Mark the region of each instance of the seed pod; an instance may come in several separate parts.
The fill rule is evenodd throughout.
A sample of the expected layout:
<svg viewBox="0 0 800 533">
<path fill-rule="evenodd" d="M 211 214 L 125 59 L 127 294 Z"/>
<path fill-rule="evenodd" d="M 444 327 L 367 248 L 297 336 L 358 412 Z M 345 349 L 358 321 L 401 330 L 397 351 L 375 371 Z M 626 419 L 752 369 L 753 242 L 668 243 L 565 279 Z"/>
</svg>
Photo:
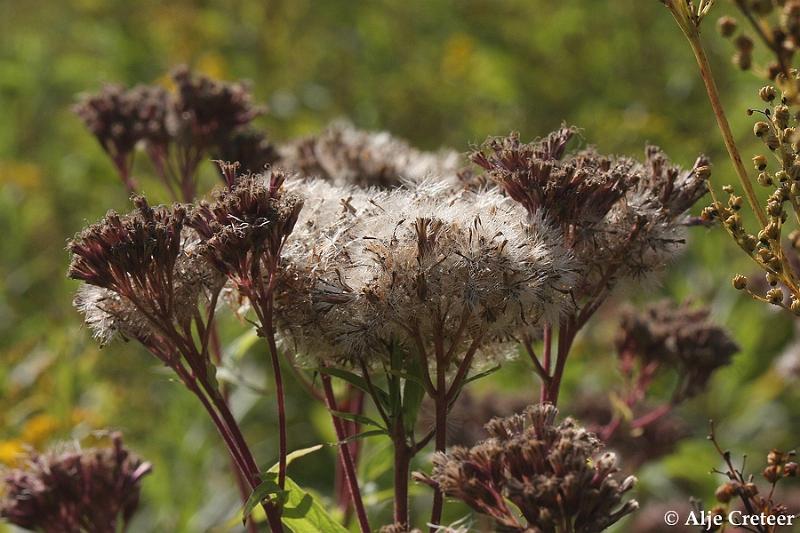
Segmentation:
<svg viewBox="0 0 800 533">
<path fill-rule="evenodd" d="M 753 163 L 756 170 L 760 171 L 764 171 L 767 167 L 767 160 L 765 156 L 761 155 L 757 155 L 752 158 Z"/>
<path fill-rule="evenodd" d="M 754 46 L 753 40 L 745 35 L 739 35 L 734 42 L 736 49 L 740 52 L 749 54 L 753 50 Z"/>
<path fill-rule="evenodd" d="M 695 176 L 701 180 L 708 180 L 711 175 L 711 167 L 708 165 L 701 165 L 694 169 Z"/>
<path fill-rule="evenodd" d="M 752 56 L 750 52 L 742 52 L 734 54 L 732 61 L 735 65 L 741 70 L 745 71 L 750 69 L 752 65 Z"/>
<path fill-rule="evenodd" d="M 732 280 L 733 287 L 737 290 L 743 290 L 747 288 L 748 280 L 744 275 L 738 274 Z"/>
<path fill-rule="evenodd" d="M 745 496 L 749 497 L 754 496 L 759 492 L 757 486 L 751 482 L 747 482 L 742 487 L 742 492 Z"/>
<path fill-rule="evenodd" d="M 764 121 L 759 121 L 754 124 L 753 132 L 755 136 L 760 138 L 766 135 L 770 131 L 770 127 L 768 123 Z"/>
<path fill-rule="evenodd" d="M 774 151 L 778 149 L 780 145 L 780 141 L 776 135 L 772 131 L 763 139 L 766 145 L 770 151 Z"/>
<path fill-rule="evenodd" d="M 715 492 L 715 496 L 717 500 L 721 503 L 727 503 L 731 501 L 735 496 L 737 492 L 737 486 L 730 482 L 727 482 L 717 488 Z"/>
<path fill-rule="evenodd" d="M 790 115 L 789 108 L 785 105 L 780 105 L 775 107 L 775 111 L 774 116 L 777 126 L 781 129 L 787 128 L 790 119 Z"/>
<path fill-rule="evenodd" d="M 773 86 L 763 86 L 759 91 L 759 95 L 762 100 L 767 103 L 772 102 L 776 96 L 776 92 Z"/>
<path fill-rule="evenodd" d="M 792 247 L 796 250 L 800 249 L 800 230 L 795 229 L 787 236 L 790 242 Z"/>
<path fill-rule="evenodd" d="M 721 35 L 726 38 L 729 38 L 733 36 L 737 29 L 738 25 L 737 21 L 732 17 L 728 16 L 724 16 L 717 20 L 717 27 L 720 34 Z"/>
<path fill-rule="evenodd" d="M 768 291 L 765 296 L 769 303 L 775 305 L 779 305 L 783 302 L 784 296 L 783 291 L 779 288 L 773 288 Z"/>
<path fill-rule="evenodd" d="M 766 467 L 762 472 L 763 477 L 769 482 L 772 483 L 776 482 L 781 476 L 782 472 L 780 467 L 776 465 L 772 465 Z"/>
</svg>

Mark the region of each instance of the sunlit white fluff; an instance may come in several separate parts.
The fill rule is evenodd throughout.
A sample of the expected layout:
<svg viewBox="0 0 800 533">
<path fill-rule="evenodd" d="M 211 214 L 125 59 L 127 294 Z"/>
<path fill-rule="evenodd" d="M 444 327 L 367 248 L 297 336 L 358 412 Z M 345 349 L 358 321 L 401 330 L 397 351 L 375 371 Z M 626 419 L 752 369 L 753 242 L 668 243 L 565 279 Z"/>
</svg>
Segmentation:
<svg viewBox="0 0 800 533">
<path fill-rule="evenodd" d="M 278 310 L 286 340 L 295 344 L 301 353 L 324 359 L 350 360 L 384 354 L 388 343 L 395 342 L 432 355 L 439 341 L 447 351 L 455 343 L 454 353 L 462 354 L 472 341 L 488 346 L 509 338 L 545 319 L 556 320 L 567 302 L 565 295 L 574 279 L 574 267 L 557 234 L 542 221 L 529 224 L 518 206 L 496 192 L 448 194 L 442 182 L 424 181 L 415 187 L 386 191 L 339 189 L 338 199 L 347 198 L 353 208 L 334 212 L 323 204 L 335 205 L 335 188 L 311 182 L 305 185 L 308 211 L 301 213 L 295 242 L 285 250 L 286 276 Z M 327 200 L 315 199 L 308 189 L 326 193 Z"/>
</svg>

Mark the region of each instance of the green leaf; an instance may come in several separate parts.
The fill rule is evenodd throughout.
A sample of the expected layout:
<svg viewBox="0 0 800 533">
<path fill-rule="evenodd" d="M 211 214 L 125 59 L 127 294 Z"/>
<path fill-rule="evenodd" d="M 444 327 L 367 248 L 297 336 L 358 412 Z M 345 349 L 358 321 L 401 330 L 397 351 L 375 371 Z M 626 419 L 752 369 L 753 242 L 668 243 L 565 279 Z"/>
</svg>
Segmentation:
<svg viewBox="0 0 800 533">
<path fill-rule="evenodd" d="M 476 380 L 481 379 L 490 375 L 496 372 L 501 369 L 501 365 L 497 365 L 484 371 L 471 376 L 467 378 L 464 382 L 462 386 Z"/>
<path fill-rule="evenodd" d="M 469 383 L 488 376 L 496 372 L 501 368 L 500 365 L 498 365 L 487 370 L 473 375 L 464 380 L 459 387 L 450 402 L 450 406 L 457 400 L 461 393 L 464 387 Z"/>
<path fill-rule="evenodd" d="M 376 427 L 384 431 L 388 431 L 383 425 L 376 421 L 371 418 L 364 415 L 347 412 L 330 410 L 331 414 L 337 417 L 342 419 L 351 421 L 356 422 L 363 425 L 368 425 Z"/>
<path fill-rule="evenodd" d="M 286 459 L 287 466 L 297 459 L 315 452 L 323 448 L 325 446 L 322 444 L 318 444 L 313 446 L 296 450 L 291 452 L 287 454 Z M 273 474 L 278 473 L 279 467 L 279 463 L 277 463 L 268 470 L 268 473 Z"/>
<path fill-rule="evenodd" d="M 324 508 L 312 495 L 302 489 L 288 477 L 285 486 L 286 494 L 283 503 L 282 523 L 294 533 L 348 533 L 348 530 L 331 517 Z"/>
<path fill-rule="evenodd" d="M 242 513 L 242 521 L 244 525 L 253 509 L 269 496 L 286 494 L 282 491 L 277 483 L 277 474 L 266 475 L 264 480 L 255 488 L 248 498 L 244 505 Z"/>
<path fill-rule="evenodd" d="M 321 367 L 317 370 L 322 373 L 336 377 L 347 382 L 371 396 L 372 394 L 370 387 L 365 378 L 354 373 L 342 369 L 327 367 Z M 372 387 L 378 397 L 378 400 L 385 406 L 388 402 L 388 394 L 383 390 L 377 387 Z"/>
<path fill-rule="evenodd" d="M 390 435 L 387 431 L 383 429 L 377 429 L 373 430 L 370 430 L 353 435 L 346 438 L 336 443 L 333 443 L 333 445 L 339 445 L 348 443 L 357 440 L 368 438 L 373 436 L 384 435 Z"/>
</svg>

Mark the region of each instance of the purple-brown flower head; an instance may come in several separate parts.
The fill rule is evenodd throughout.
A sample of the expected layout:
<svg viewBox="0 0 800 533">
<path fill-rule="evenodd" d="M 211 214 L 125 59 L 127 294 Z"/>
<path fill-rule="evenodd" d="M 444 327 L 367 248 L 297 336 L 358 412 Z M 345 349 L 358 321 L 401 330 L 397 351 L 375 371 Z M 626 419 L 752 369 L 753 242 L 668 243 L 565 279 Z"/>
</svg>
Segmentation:
<svg viewBox="0 0 800 533">
<path fill-rule="evenodd" d="M 116 334 L 137 339 L 161 357 L 174 356 L 174 346 L 166 341 L 168 325 L 185 324 L 192 319 L 203 296 L 218 290 L 221 286 L 220 277 L 196 251 L 197 238 L 191 230 L 185 227 L 186 209 L 181 205 L 151 207 L 143 197 L 135 197 L 136 210 L 124 216 L 111 211 L 101 221 L 86 228 L 69 243 L 72 259 L 68 274 L 71 278 L 84 281 L 86 285 L 79 290 L 75 303 L 101 342 L 107 342 Z"/>
<path fill-rule="evenodd" d="M 249 86 L 243 82 L 229 83 L 217 81 L 201 75 L 195 75 L 187 67 L 179 67 L 172 74 L 172 78 L 177 88 L 177 94 L 174 105 L 177 124 L 177 137 L 189 144 L 204 148 L 219 144 L 229 137 L 236 130 L 250 123 L 254 118 L 263 113 L 264 109 L 253 105 Z"/>
<path fill-rule="evenodd" d="M 140 300 L 146 294 L 172 294 L 173 274 L 181 246 L 181 238 L 186 212 L 185 208 L 177 205 L 173 208 L 160 207 L 152 208 L 143 196 L 134 197 L 136 210 L 128 215 L 119 215 L 111 210 L 101 221 L 86 228 L 71 241 L 68 247 L 73 255 L 69 270 L 69 277 L 116 292 L 134 301 Z"/>
<path fill-rule="evenodd" d="M 0 517 L 12 524 L 25 529 L 55 533 L 64 533 L 80 531 L 109 532 L 124 530 L 138 508 L 142 477 L 151 472 L 151 465 L 143 461 L 126 449 L 119 434 L 114 434 L 112 446 L 104 448 L 35 454 L 30 457 L 26 466 L 5 472 L 0 500 Z"/>
<path fill-rule="evenodd" d="M 256 173 L 264 171 L 266 167 L 271 165 L 277 161 L 279 157 L 276 147 L 270 143 L 264 135 L 258 132 L 250 130 L 243 130 L 234 133 L 220 142 L 217 153 L 217 160 L 239 163 L 241 168 L 245 173 L 250 172 Z"/>
<path fill-rule="evenodd" d="M 565 127 L 538 141 L 523 144 L 517 134 L 489 140 L 471 158 L 485 173 L 484 180 L 495 183 L 510 197 L 524 207 L 530 215 L 540 216 L 562 230 L 565 240 L 581 266 L 581 282 L 571 290 L 577 301 L 605 292 L 622 280 L 643 277 L 661 268 L 685 242 L 683 230 L 685 212 L 705 193 L 709 170 L 708 161 L 700 157 L 691 171 L 685 172 L 671 164 L 659 149 L 649 146 L 645 164 L 628 158 L 602 155 L 591 149 L 569 153 L 566 148 L 577 130 Z"/>
<path fill-rule="evenodd" d="M 129 159 L 138 143 L 142 141 L 156 145 L 168 142 L 167 119 L 170 103 L 169 94 L 162 88 L 151 86 L 139 86 L 129 89 L 113 84 L 104 86 L 100 93 L 84 96 L 74 108 L 75 113 L 80 117 L 121 171 L 128 171 L 130 163 Z"/>
<path fill-rule="evenodd" d="M 283 244 L 292 231 L 303 205 L 302 197 L 284 190 L 285 173 L 275 170 L 268 175 L 250 174 L 228 180 L 232 185 L 221 190 L 213 203 L 201 203 L 193 212 L 189 223 L 197 232 L 201 240 L 200 250 L 220 272 L 232 278 L 239 285 L 248 285 L 259 282 L 262 263 L 267 265 L 267 276 L 276 268 Z"/>
<path fill-rule="evenodd" d="M 651 203 L 653 207 L 664 212 L 663 216 L 673 218 L 679 217 L 685 213 L 701 198 L 707 193 L 707 181 L 710 171 L 710 161 L 704 156 L 698 157 L 691 169 L 687 171 L 676 165 L 672 164 L 664 152 L 658 146 L 647 146 L 645 153 L 646 157 L 644 165 L 645 170 L 633 188 L 632 192 L 634 196 L 638 194 L 650 198 L 641 200 Z"/>
<path fill-rule="evenodd" d="M 740 349 L 727 331 L 710 320 L 710 310 L 706 308 L 694 308 L 688 303 L 677 305 L 673 302 L 665 300 L 641 310 L 628 309 L 624 312 L 617 344 L 622 372 L 629 373 L 639 368 L 665 367 L 675 369 L 680 378 L 673 401 L 678 401 L 698 394 L 705 388 L 714 371 L 730 363 L 732 356 Z"/>
<path fill-rule="evenodd" d="M 491 139 L 471 156 L 472 160 L 486 171 L 489 178 L 499 186 L 512 198 L 525 207 L 530 214 L 535 214 L 542 210 L 559 226 L 582 225 L 601 219 L 630 186 L 630 162 L 623 160 L 616 161 L 591 152 L 585 152 L 565 158 L 567 145 L 577 132 L 574 128 L 563 127 L 540 141 L 531 143 L 522 143 L 517 132 L 506 137 Z"/>
<path fill-rule="evenodd" d="M 633 486 L 635 479 L 630 477 L 620 482 L 614 474 L 618 471 L 614 454 L 602 452 L 602 445 L 595 436 L 569 419 L 556 423 L 557 410 L 550 404 L 529 407 L 523 414 L 504 419 L 495 419 L 486 426 L 491 437 L 471 448 L 456 447 L 434 456 L 434 468 L 431 477 L 418 475 L 418 479 L 465 503 L 477 512 L 491 516 L 502 530 L 523 532 L 536 531 L 590 533 L 602 531 L 639 507 L 635 500 L 625 501 L 625 495 Z M 522 516 L 510 508 L 508 502 L 512 503 Z"/>
</svg>

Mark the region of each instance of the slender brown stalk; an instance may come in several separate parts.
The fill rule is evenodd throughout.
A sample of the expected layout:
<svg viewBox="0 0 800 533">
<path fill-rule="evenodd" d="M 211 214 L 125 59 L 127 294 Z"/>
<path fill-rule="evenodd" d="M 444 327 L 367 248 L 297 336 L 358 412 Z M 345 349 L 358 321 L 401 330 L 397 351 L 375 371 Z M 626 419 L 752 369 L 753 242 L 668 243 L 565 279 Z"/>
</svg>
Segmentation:
<svg viewBox="0 0 800 533">
<path fill-rule="evenodd" d="M 671 1 L 667 6 L 689 42 L 699 68 L 704 85 L 719 128 L 723 138 L 725 145 L 751 208 L 758 218 L 762 226 L 766 226 L 768 221 L 764 212 L 756 196 L 752 183 L 749 178 L 737 146 L 721 101 L 718 88 L 709 62 L 701 41 L 699 30 L 695 22 L 687 19 L 677 12 Z"/>
<path fill-rule="evenodd" d="M 370 533 L 370 526 L 359 488 L 355 466 L 347 440 L 348 436 L 342 421 L 332 413 L 332 419 L 339 444 L 338 446 L 340 459 L 349 488 L 351 498 L 362 533 Z M 332 411 L 338 411 L 336 399 L 333 390 L 330 377 L 322 372 L 321 376 L 327 407 Z"/>
</svg>

